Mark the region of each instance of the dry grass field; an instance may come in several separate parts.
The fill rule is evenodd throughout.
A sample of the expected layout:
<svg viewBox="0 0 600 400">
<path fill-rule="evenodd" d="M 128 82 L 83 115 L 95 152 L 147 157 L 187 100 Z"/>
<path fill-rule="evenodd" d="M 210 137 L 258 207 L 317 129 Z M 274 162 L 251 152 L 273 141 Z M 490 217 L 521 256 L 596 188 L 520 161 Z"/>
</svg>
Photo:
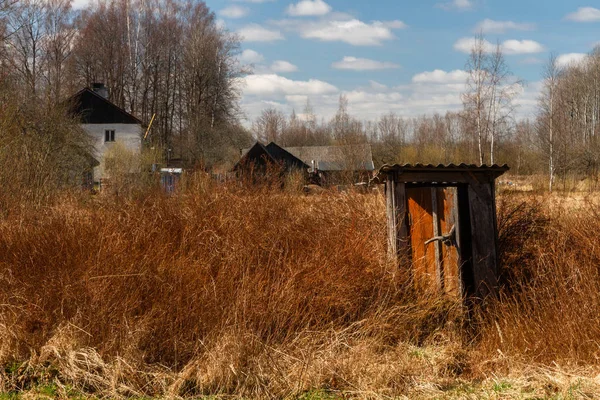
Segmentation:
<svg viewBox="0 0 600 400">
<path fill-rule="evenodd" d="M 593 200 L 581 200 L 581 207 L 559 206 L 555 199 L 521 194 L 501 194 L 498 200 L 503 289 L 501 298 L 469 314 L 452 300 L 429 297 L 413 290 L 404 266 L 396 267 L 386 259 L 384 201 L 382 194 L 329 193 L 307 196 L 297 192 L 219 185 L 197 178 L 179 196 L 167 197 L 156 193 L 123 197 L 64 194 L 48 200 L 44 207 L 9 207 L 0 214 L 0 387 L 1 398 L 288 398 L 292 399 L 381 398 L 524 398 L 600 398 L 600 207 Z"/>
</svg>

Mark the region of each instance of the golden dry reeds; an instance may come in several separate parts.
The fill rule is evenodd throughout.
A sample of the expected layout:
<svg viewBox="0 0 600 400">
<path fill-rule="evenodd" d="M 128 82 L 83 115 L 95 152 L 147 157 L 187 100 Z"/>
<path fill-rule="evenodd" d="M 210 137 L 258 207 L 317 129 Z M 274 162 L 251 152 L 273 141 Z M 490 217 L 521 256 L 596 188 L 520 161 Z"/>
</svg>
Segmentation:
<svg viewBox="0 0 600 400">
<path fill-rule="evenodd" d="M 356 398 L 431 397 L 463 397 L 465 384 L 492 390 L 506 388 L 495 374 L 502 373 L 517 386 L 519 373 L 535 376 L 532 371 L 548 371 L 549 377 L 568 364 L 595 369 L 597 361 L 600 251 L 592 233 L 600 229 L 600 218 L 597 207 L 585 215 L 548 215 L 545 206 L 508 199 L 500 209 L 504 289 L 500 302 L 488 306 L 483 315 L 465 317 L 460 303 L 419 293 L 412 289 L 406 265 L 399 268 L 387 260 L 384 198 L 380 193 L 324 193 L 314 196 L 268 187 L 254 189 L 234 183 L 223 186 L 199 176 L 190 178 L 181 194 L 128 197 L 65 195 L 39 207 L 8 214 L 0 222 L 0 361 L 3 366 L 0 391 L 31 390 L 45 381 L 57 386 L 59 396 L 68 397 L 69 390 L 104 397 L 153 396 L 171 398 L 211 395 L 250 398 L 299 398 L 315 390 Z M 532 393 L 543 394 L 549 380 L 538 376 Z M 470 321 L 475 329 L 463 329 Z"/>
</svg>

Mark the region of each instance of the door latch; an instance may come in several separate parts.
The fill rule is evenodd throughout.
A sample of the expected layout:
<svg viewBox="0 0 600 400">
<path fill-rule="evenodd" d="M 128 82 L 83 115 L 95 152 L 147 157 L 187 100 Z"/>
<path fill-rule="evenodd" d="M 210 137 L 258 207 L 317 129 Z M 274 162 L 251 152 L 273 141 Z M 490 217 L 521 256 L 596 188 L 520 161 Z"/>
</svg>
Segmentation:
<svg viewBox="0 0 600 400">
<path fill-rule="evenodd" d="M 436 241 L 439 241 L 448 246 L 451 246 L 456 244 L 456 230 L 454 224 L 448 233 L 440 236 L 436 236 L 426 241 L 425 244 L 426 245 Z"/>
</svg>

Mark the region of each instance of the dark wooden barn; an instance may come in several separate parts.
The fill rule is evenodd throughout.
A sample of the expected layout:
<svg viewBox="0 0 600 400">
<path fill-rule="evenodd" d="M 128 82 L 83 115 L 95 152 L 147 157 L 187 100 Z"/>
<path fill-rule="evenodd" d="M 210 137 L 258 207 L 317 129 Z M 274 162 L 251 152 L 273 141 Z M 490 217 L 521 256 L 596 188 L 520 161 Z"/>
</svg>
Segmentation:
<svg viewBox="0 0 600 400">
<path fill-rule="evenodd" d="M 266 170 L 267 165 L 280 165 L 284 172 L 301 171 L 305 172 L 309 171 L 310 182 L 328 186 L 330 185 L 363 182 L 367 182 L 373 177 L 374 166 L 370 144 L 338 146 L 322 146 L 282 147 L 272 142 L 265 146 L 257 142 L 252 148 L 242 150 L 242 156 L 234 168 L 238 174 L 251 171 L 255 175 Z"/>
<path fill-rule="evenodd" d="M 304 174 L 308 173 L 309 166 L 304 163 L 304 162 L 273 142 L 270 143 L 266 146 L 258 142 L 244 153 L 232 170 L 240 175 L 263 175 L 269 172 L 278 174 L 283 173 L 300 172 Z"/>
<path fill-rule="evenodd" d="M 382 166 L 374 181 L 385 185 L 388 226 L 388 248 L 392 256 L 411 261 L 413 277 L 418 288 L 458 296 L 482 298 L 497 293 L 498 260 L 495 191 L 495 179 L 509 170 L 508 166 L 442 165 L 415 165 Z"/>
</svg>

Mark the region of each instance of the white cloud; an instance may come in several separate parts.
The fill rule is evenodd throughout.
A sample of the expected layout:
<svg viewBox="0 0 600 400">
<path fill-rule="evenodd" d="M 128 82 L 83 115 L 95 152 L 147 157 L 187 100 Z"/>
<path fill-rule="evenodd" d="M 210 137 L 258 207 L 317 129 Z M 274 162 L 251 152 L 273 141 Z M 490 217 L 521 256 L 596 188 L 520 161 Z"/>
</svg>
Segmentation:
<svg viewBox="0 0 600 400">
<path fill-rule="evenodd" d="M 275 107 L 288 114 L 295 110 L 298 118 L 303 118 L 299 111 L 303 110 L 308 99 L 319 118 L 327 120 L 334 116 L 338 107 L 339 94 L 345 94 L 349 101 L 348 111 L 354 117 L 360 120 L 368 120 L 373 121 L 390 111 L 404 117 L 417 117 L 425 114 L 430 115 L 434 113 L 444 114 L 448 111 L 457 111 L 463 108 L 461 93 L 465 90 L 464 71 L 458 70 L 450 71 L 434 70 L 415 75 L 411 83 L 397 87 L 393 87 L 374 81 L 368 81 L 365 86 L 360 86 L 345 90 L 339 90 L 326 82 L 316 81 L 292 81 L 276 75 L 251 76 L 243 97 L 242 106 L 250 120 L 255 119 L 266 107 Z M 525 87 L 514 87 L 519 94 L 515 101 L 518 106 L 516 113 L 517 118 L 530 117 L 535 114 L 541 84 L 533 83 Z"/>
<path fill-rule="evenodd" d="M 469 54 L 474 47 L 476 43 L 477 39 L 472 37 L 467 38 L 462 38 L 457 41 L 454 45 L 454 49 L 463 53 Z M 493 52 L 497 48 L 493 44 L 486 40 L 483 40 L 484 52 Z"/>
<path fill-rule="evenodd" d="M 525 54 L 540 53 L 545 51 L 544 47 L 540 43 L 530 40 L 507 40 L 502 43 L 502 50 L 507 54 Z"/>
<path fill-rule="evenodd" d="M 249 10 L 248 8 L 236 5 L 232 5 L 223 9 L 219 12 L 219 14 L 227 18 L 235 19 L 242 18 L 248 15 L 249 14 Z"/>
<path fill-rule="evenodd" d="M 245 88 L 244 93 L 248 95 L 316 95 L 339 92 L 336 87 L 326 82 L 313 79 L 306 81 L 299 81 L 291 80 L 275 74 L 264 74 L 262 75 L 251 75 L 244 78 Z"/>
<path fill-rule="evenodd" d="M 531 40 L 506 40 L 500 44 L 501 49 L 506 55 L 527 54 L 531 54 L 540 53 L 545 51 L 544 47 L 539 43 Z M 455 50 L 465 53 L 470 53 L 475 44 L 477 39 L 473 38 L 460 38 L 454 45 Z M 485 52 L 494 52 L 497 46 L 484 39 L 483 44 Z"/>
<path fill-rule="evenodd" d="M 240 29 L 238 32 L 242 37 L 244 41 L 249 42 L 269 42 L 281 40 L 285 39 L 279 30 L 274 30 L 268 29 L 260 25 L 256 24 L 250 24 Z"/>
<path fill-rule="evenodd" d="M 270 67 L 271 71 L 278 73 L 285 73 L 294 72 L 298 70 L 298 67 L 290 62 L 281 60 L 276 60 Z"/>
<path fill-rule="evenodd" d="M 90 0 L 73 0 L 71 7 L 75 10 L 80 10 L 84 9 L 88 7 L 92 1 Z"/>
<path fill-rule="evenodd" d="M 437 78 L 433 79 L 441 82 L 426 82 L 412 83 L 406 86 L 390 87 L 379 82 L 371 81 L 365 86 L 342 91 L 327 83 L 318 81 L 292 81 L 276 75 L 249 76 L 243 98 L 242 105 L 248 116 L 251 120 L 257 117 L 264 108 L 277 104 L 278 108 L 287 113 L 296 110 L 297 115 L 308 99 L 320 118 L 330 119 L 337 111 L 339 94 L 345 94 L 349 101 L 349 112 L 358 119 L 373 120 L 386 113 L 392 111 L 403 116 L 417 116 L 436 112 L 443 113 L 450 110 L 459 110 L 463 107 L 460 94 L 465 89 L 465 82 L 453 83 L 459 79 L 455 76 L 461 74 L 453 71 L 447 73 L 450 78 L 445 80 Z M 441 83 L 445 81 L 450 83 Z"/>
<path fill-rule="evenodd" d="M 359 71 L 374 70 L 395 69 L 400 67 L 400 65 L 390 62 L 383 62 L 364 58 L 348 57 L 344 57 L 341 61 L 335 62 L 332 65 L 333 68 L 343 70 L 350 70 Z"/>
<path fill-rule="evenodd" d="M 391 103 L 396 103 L 401 101 L 404 97 L 400 92 L 396 91 L 392 91 L 387 93 L 383 93 L 371 92 L 359 89 L 351 91 L 345 93 L 347 98 L 349 102 L 354 103 L 354 106 L 360 107 L 364 105 L 368 105 L 373 103 L 380 104 L 385 104 L 389 107 Z"/>
<path fill-rule="evenodd" d="M 577 11 L 569 14 L 564 18 L 571 21 L 580 22 L 600 22 L 600 10 L 592 7 L 580 7 Z"/>
<path fill-rule="evenodd" d="M 569 53 L 567 54 L 563 54 L 557 57 L 556 62 L 557 66 L 563 68 L 582 63 L 589 56 L 584 53 Z"/>
<path fill-rule="evenodd" d="M 465 83 L 468 77 L 468 73 L 463 70 L 456 70 L 449 72 L 437 69 L 430 72 L 424 72 L 413 76 L 412 81 L 414 83 L 439 83 L 443 84 L 452 83 Z"/>
<path fill-rule="evenodd" d="M 294 16 L 322 16 L 328 14 L 333 9 L 327 3 L 322 0 L 303 0 L 296 4 L 290 4 L 287 10 L 287 14 Z"/>
<path fill-rule="evenodd" d="M 438 7 L 447 10 L 454 10 L 465 11 L 473 9 L 474 5 L 473 1 L 469 0 L 454 0 L 446 2 L 437 4 Z"/>
<path fill-rule="evenodd" d="M 518 23 L 511 21 L 497 21 L 489 19 L 485 19 L 478 23 L 474 29 L 474 33 L 494 33 L 501 34 L 507 31 L 511 30 L 526 31 L 530 31 L 535 29 L 535 24 L 525 23 Z"/>
<path fill-rule="evenodd" d="M 223 30 L 227 29 L 227 27 L 226 23 L 222 18 L 221 20 L 220 18 L 216 20 L 216 26 L 219 30 Z"/>
<path fill-rule="evenodd" d="M 255 51 L 250 49 L 245 49 L 242 53 L 239 58 L 240 61 L 247 64 L 252 64 L 259 63 L 264 61 L 264 56 L 261 54 Z"/>
<path fill-rule="evenodd" d="M 393 40 L 395 36 L 391 30 L 399 28 L 390 28 L 389 23 L 378 21 L 367 23 L 361 21 L 357 19 L 341 20 L 336 19 L 296 25 L 296 29 L 300 30 L 300 35 L 305 38 L 326 41 L 339 41 L 351 44 L 357 46 L 375 46 L 382 45 L 383 41 Z M 394 21 L 391 25 L 400 26 L 399 21 Z"/>
<path fill-rule="evenodd" d="M 402 21 L 398 20 L 395 20 L 391 21 L 375 21 L 375 24 L 391 29 L 405 29 L 409 26 L 408 25 Z"/>
</svg>

